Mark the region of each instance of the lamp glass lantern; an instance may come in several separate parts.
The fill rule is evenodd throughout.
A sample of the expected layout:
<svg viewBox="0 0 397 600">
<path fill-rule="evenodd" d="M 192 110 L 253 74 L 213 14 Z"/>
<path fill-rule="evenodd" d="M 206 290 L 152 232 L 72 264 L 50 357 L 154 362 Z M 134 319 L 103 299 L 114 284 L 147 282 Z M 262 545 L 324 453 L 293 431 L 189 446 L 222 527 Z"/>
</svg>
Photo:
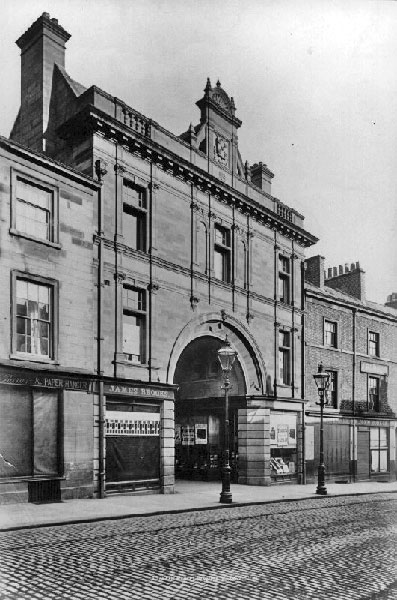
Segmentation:
<svg viewBox="0 0 397 600">
<path fill-rule="evenodd" d="M 226 374 L 230 372 L 236 357 L 236 352 L 232 349 L 228 340 L 225 340 L 225 345 L 218 350 L 218 357 L 221 367 L 222 371 Z"/>
<path fill-rule="evenodd" d="M 330 382 L 330 374 L 324 371 L 322 363 L 321 362 L 318 366 L 318 371 L 317 373 L 313 375 L 318 391 L 319 394 L 323 394 L 328 390 Z"/>
</svg>

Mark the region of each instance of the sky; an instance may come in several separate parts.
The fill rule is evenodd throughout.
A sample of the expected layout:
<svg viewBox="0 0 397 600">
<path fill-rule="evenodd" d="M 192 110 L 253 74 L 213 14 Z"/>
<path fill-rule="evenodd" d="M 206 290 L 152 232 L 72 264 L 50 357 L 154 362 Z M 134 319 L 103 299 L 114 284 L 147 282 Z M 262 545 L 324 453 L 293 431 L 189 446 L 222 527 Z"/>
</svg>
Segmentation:
<svg viewBox="0 0 397 600">
<path fill-rule="evenodd" d="M 305 216 L 304 228 L 321 240 L 305 254 L 324 256 L 326 268 L 359 261 L 366 274 L 367 299 L 384 304 L 388 295 L 397 289 L 397 0 L 158 0 L 2 0 L 2 31 L 0 46 L 3 85 L 0 97 L 0 134 L 8 137 L 20 103 L 20 53 L 14 42 L 42 12 L 49 12 L 72 36 L 67 44 L 66 69 L 71 77 L 87 87 L 94 84 L 124 101 L 176 135 L 199 122 L 199 111 L 194 102 L 202 97 L 207 76 L 214 87 L 218 78 L 226 92 L 235 99 L 237 117 L 242 120 L 239 136 L 239 148 L 244 162 L 264 162 L 274 173 L 272 194 Z"/>
</svg>

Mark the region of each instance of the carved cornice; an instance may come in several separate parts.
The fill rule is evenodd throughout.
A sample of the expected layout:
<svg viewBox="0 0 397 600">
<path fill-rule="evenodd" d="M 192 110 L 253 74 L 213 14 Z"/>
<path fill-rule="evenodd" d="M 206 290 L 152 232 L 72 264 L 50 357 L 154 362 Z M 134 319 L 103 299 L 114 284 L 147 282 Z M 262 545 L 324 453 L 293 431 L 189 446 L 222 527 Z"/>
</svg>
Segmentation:
<svg viewBox="0 0 397 600">
<path fill-rule="evenodd" d="M 190 162 L 157 143 L 148 136 L 132 129 L 121 122 L 93 106 L 86 106 L 83 110 L 61 126 L 57 132 L 64 139 L 80 138 L 95 132 L 100 132 L 109 139 L 114 139 L 121 144 L 127 144 L 129 153 L 140 155 L 144 160 L 148 158 L 166 171 L 171 171 L 173 175 L 187 182 L 193 181 L 196 186 L 205 192 L 209 192 L 220 200 L 232 205 L 243 214 L 247 214 L 263 225 L 281 232 L 285 236 L 294 240 L 302 246 L 308 247 L 317 242 L 317 238 L 294 223 L 287 221 L 268 208 L 264 207 L 261 203 L 232 188 Z"/>
</svg>

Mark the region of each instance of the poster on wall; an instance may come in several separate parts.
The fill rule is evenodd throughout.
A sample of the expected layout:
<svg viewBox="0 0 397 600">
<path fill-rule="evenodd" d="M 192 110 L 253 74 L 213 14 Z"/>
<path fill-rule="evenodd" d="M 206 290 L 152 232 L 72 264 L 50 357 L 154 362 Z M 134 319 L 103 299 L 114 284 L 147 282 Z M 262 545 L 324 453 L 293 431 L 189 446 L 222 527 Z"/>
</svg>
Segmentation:
<svg viewBox="0 0 397 600">
<path fill-rule="evenodd" d="M 203 445 L 207 444 L 208 440 L 207 429 L 207 424 L 195 424 L 195 444 Z"/>
<path fill-rule="evenodd" d="M 177 424 L 175 426 L 175 443 L 176 445 L 180 445 L 182 440 L 181 437 L 181 425 Z"/>
<path fill-rule="evenodd" d="M 277 427 L 277 446 L 288 446 L 289 440 L 289 428 L 288 424 L 278 424 Z"/>
<path fill-rule="evenodd" d="M 283 447 L 296 448 L 297 442 L 297 417 L 296 413 L 271 413 L 270 418 L 270 443 L 271 447 Z"/>
<path fill-rule="evenodd" d="M 307 426 L 305 430 L 305 460 L 314 460 L 314 426 Z"/>
<path fill-rule="evenodd" d="M 181 429 L 181 434 L 182 444 L 183 446 L 187 446 L 194 445 L 194 438 L 195 436 L 194 427 L 188 425 L 186 426 L 182 426 Z"/>
</svg>

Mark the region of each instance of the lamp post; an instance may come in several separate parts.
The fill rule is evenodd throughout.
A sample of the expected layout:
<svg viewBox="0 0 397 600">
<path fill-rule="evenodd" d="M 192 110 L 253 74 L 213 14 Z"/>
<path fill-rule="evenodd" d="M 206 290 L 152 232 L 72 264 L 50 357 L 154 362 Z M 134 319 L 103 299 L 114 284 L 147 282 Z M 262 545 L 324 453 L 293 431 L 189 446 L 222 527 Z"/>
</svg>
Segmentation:
<svg viewBox="0 0 397 600">
<path fill-rule="evenodd" d="M 225 399 L 225 417 L 223 458 L 222 477 L 222 490 L 220 496 L 220 503 L 232 503 L 232 494 L 230 490 L 231 469 L 229 459 L 229 446 L 230 442 L 229 435 L 229 405 L 230 373 L 237 354 L 232 348 L 226 336 L 223 347 L 218 350 L 218 356 L 223 374 L 224 381 Z"/>
<path fill-rule="evenodd" d="M 318 471 L 318 483 L 316 491 L 316 494 L 323 495 L 327 495 L 327 489 L 325 486 L 325 475 L 324 454 L 323 441 L 324 443 L 323 415 L 326 393 L 329 387 L 330 381 L 330 377 L 329 373 L 324 372 L 322 362 L 318 366 L 318 372 L 313 375 L 318 391 L 320 402 L 315 403 L 320 405 L 320 453 Z"/>
</svg>

